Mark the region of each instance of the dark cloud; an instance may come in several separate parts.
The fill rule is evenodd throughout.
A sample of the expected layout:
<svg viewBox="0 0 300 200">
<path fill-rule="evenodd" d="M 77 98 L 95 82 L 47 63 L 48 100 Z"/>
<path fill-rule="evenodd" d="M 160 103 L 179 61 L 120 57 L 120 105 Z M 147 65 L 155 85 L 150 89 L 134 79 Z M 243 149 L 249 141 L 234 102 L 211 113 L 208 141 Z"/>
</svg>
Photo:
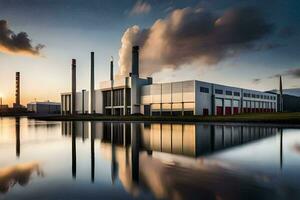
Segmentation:
<svg viewBox="0 0 300 200">
<path fill-rule="evenodd" d="M 294 78 L 300 78 L 300 68 L 292 68 L 294 69 L 289 69 L 279 74 L 275 74 L 271 76 L 269 76 L 270 79 L 275 78 L 279 78 L 281 76 L 286 76 Z"/>
<path fill-rule="evenodd" d="M 286 71 L 283 75 L 288 76 L 290 76 L 296 78 L 300 78 L 300 68 L 295 68 L 297 69 L 291 69 Z"/>
<path fill-rule="evenodd" d="M 28 34 L 25 32 L 21 32 L 17 34 L 16 34 L 11 30 L 9 29 L 7 21 L 3 20 L 0 20 L 0 52 L 17 54 L 34 55 L 38 55 L 40 54 L 40 50 L 45 46 L 41 44 L 39 44 L 36 46 L 32 46 L 31 41 L 28 37 Z"/>
<path fill-rule="evenodd" d="M 127 29 L 122 38 L 122 45 L 119 53 L 120 57 L 119 64 L 121 68 L 120 74 L 125 75 L 130 72 L 130 55 L 132 45 L 141 45 L 141 71 L 145 76 L 159 71 L 163 68 L 170 68 L 175 69 L 186 64 L 195 63 L 206 65 L 215 64 L 228 57 L 234 56 L 245 50 L 260 50 L 278 47 L 274 44 L 269 44 L 263 45 L 259 43 L 261 39 L 273 32 L 273 25 L 267 22 L 257 8 L 253 7 L 244 7 L 228 10 L 220 15 L 210 12 L 200 8 L 187 8 L 174 10 L 169 16 L 164 19 L 158 19 L 149 29 L 140 29 L 137 25 Z"/>
<path fill-rule="evenodd" d="M 257 84 L 262 80 L 260 78 L 256 78 L 251 81 L 255 84 Z"/>
<path fill-rule="evenodd" d="M 295 27 L 294 29 L 292 26 L 286 26 L 282 28 L 278 31 L 278 36 L 282 38 L 288 38 L 294 36 L 296 33 Z"/>
</svg>

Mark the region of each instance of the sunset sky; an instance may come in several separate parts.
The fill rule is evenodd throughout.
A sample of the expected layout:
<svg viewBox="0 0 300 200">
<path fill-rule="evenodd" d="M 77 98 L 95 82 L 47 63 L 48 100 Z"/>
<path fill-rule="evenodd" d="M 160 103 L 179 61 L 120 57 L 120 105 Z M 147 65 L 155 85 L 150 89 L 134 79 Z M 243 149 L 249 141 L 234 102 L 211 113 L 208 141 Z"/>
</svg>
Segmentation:
<svg viewBox="0 0 300 200">
<path fill-rule="evenodd" d="M 240 87 L 262 90 L 269 90 L 278 87 L 278 75 L 283 74 L 284 88 L 300 88 L 300 2 L 296 0 L 183 0 L 146 0 L 142 1 L 124 0 L 120 1 L 104 0 L 0 0 L 0 77 L 0 93 L 5 103 L 12 104 L 14 100 L 15 84 L 15 71 L 21 71 L 21 103 L 25 104 L 36 99 L 40 101 L 47 100 L 60 101 L 60 92 L 70 91 L 71 85 L 71 58 L 77 58 L 77 89 L 89 89 L 89 82 L 90 52 L 95 51 L 95 71 L 96 89 L 100 81 L 109 79 L 109 63 L 112 55 L 114 57 L 116 73 L 127 75 L 129 67 L 128 54 L 131 45 L 141 45 L 141 71 L 143 76 L 153 76 L 154 82 L 185 80 L 194 79 Z M 19 32 L 26 32 L 25 36 Z"/>
</svg>

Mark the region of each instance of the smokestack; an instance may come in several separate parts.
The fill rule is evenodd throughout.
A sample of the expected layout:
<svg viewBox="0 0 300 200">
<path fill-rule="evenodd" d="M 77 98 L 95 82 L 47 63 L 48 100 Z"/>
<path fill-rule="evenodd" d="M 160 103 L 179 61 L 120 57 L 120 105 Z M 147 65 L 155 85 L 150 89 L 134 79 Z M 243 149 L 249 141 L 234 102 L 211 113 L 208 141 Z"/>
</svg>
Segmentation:
<svg viewBox="0 0 300 200">
<path fill-rule="evenodd" d="M 110 80 L 113 80 L 113 56 L 112 59 L 110 63 Z"/>
<path fill-rule="evenodd" d="M 95 96 L 94 81 L 94 52 L 91 52 L 91 72 L 90 87 L 90 114 L 94 114 L 95 112 Z"/>
<path fill-rule="evenodd" d="M 133 46 L 132 51 L 132 75 L 139 77 L 139 46 Z"/>
<path fill-rule="evenodd" d="M 16 72 L 16 96 L 15 105 L 18 106 L 20 105 L 20 72 Z"/>
<path fill-rule="evenodd" d="M 71 114 L 74 114 L 72 115 L 76 114 L 76 59 L 72 59 L 72 108 L 71 112 L 72 110 Z"/>
<path fill-rule="evenodd" d="M 282 82 L 282 78 L 280 75 L 279 79 L 280 83 L 279 84 L 280 95 L 279 100 L 280 104 L 279 102 L 280 109 L 279 107 L 280 112 L 283 112 L 283 93 Z"/>
</svg>

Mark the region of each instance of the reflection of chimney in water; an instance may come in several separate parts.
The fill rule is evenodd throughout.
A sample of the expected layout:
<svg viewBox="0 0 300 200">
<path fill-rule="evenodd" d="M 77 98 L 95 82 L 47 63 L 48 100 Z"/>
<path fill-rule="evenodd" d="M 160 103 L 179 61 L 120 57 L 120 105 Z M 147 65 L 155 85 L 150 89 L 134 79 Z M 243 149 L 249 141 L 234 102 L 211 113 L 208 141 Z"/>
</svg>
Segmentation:
<svg viewBox="0 0 300 200">
<path fill-rule="evenodd" d="M 135 182 L 139 182 L 139 138 L 140 140 L 139 135 L 140 135 L 139 124 L 135 123 L 131 123 L 131 163 L 131 168 L 132 180 Z"/>
<path fill-rule="evenodd" d="M 94 145 L 95 135 L 95 122 L 93 121 L 90 122 L 91 128 L 91 136 L 90 134 L 91 142 L 91 182 L 94 182 L 95 172 L 95 149 Z"/>
<path fill-rule="evenodd" d="M 15 119 L 15 123 L 16 139 L 16 156 L 19 157 L 20 155 L 20 119 L 21 118 L 17 117 Z"/>
<path fill-rule="evenodd" d="M 72 124 L 71 135 L 72 133 L 72 176 L 75 180 L 76 178 L 76 127 L 75 122 L 71 122 Z"/>
<path fill-rule="evenodd" d="M 111 167 L 111 175 L 112 183 L 113 185 L 116 177 L 117 171 L 116 155 L 115 155 L 116 153 L 114 141 L 114 133 L 113 129 L 114 125 L 113 123 L 110 124 L 111 142 L 112 152 Z"/>
<path fill-rule="evenodd" d="M 283 163 L 283 130 L 284 129 L 280 128 L 280 168 L 282 171 Z"/>
</svg>

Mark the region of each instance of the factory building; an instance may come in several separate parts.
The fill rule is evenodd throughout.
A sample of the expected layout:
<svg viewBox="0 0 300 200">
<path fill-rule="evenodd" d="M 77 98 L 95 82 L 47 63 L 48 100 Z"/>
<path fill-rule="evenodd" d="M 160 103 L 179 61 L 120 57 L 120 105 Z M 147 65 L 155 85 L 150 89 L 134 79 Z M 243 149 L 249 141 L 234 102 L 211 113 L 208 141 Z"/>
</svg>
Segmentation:
<svg viewBox="0 0 300 200">
<path fill-rule="evenodd" d="M 60 103 L 45 101 L 47 102 L 32 102 L 27 104 L 27 110 L 30 112 L 38 114 L 59 114 L 61 111 L 61 105 Z"/>
<path fill-rule="evenodd" d="M 110 69 L 110 80 L 101 82 L 99 90 L 94 90 L 93 95 L 87 95 L 88 91 L 78 92 L 74 95 L 71 93 L 65 93 L 61 95 L 62 105 L 62 114 L 72 114 L 73 107 L 76 113 L 92 113 L 108 115 L 124 115 L 141 114 L 154 116 L 161 115 L 229 115 L 241 113 L 258 112 L 277 112 L 277 95 L 269 93 L 210 83 L 195 80 L 164 83 L 152 83 L 152 77 L 140 78 L 139 73 L 139 50 L 138 46 L 134 46 L 132 50 L 132 72 L 126 77 L 120 77 L 114 80 L 113 71 L 113 62 L 111 62 Z M 93 91 L 94 71 L 94 54 L 91 54 L 91 88 Z M 76 70 L 74 73 L 74 61 L 72 67 L 72 83 L 73 93 L 76 86 Z"/>
<path fill-rule="evenodd" d="M 243 112 L 276 112 L 277 106 L 277 99 L 276 95 L 257 91 L 209 83 L 200 81 L 193 80 L 191 81 L 174 82 L 170 83 L 153 84 L 142 87 L 141 97 L 144 108 L 144 114 L 151 115 L 228 115 L 237 114 Z"/>
</svg>

